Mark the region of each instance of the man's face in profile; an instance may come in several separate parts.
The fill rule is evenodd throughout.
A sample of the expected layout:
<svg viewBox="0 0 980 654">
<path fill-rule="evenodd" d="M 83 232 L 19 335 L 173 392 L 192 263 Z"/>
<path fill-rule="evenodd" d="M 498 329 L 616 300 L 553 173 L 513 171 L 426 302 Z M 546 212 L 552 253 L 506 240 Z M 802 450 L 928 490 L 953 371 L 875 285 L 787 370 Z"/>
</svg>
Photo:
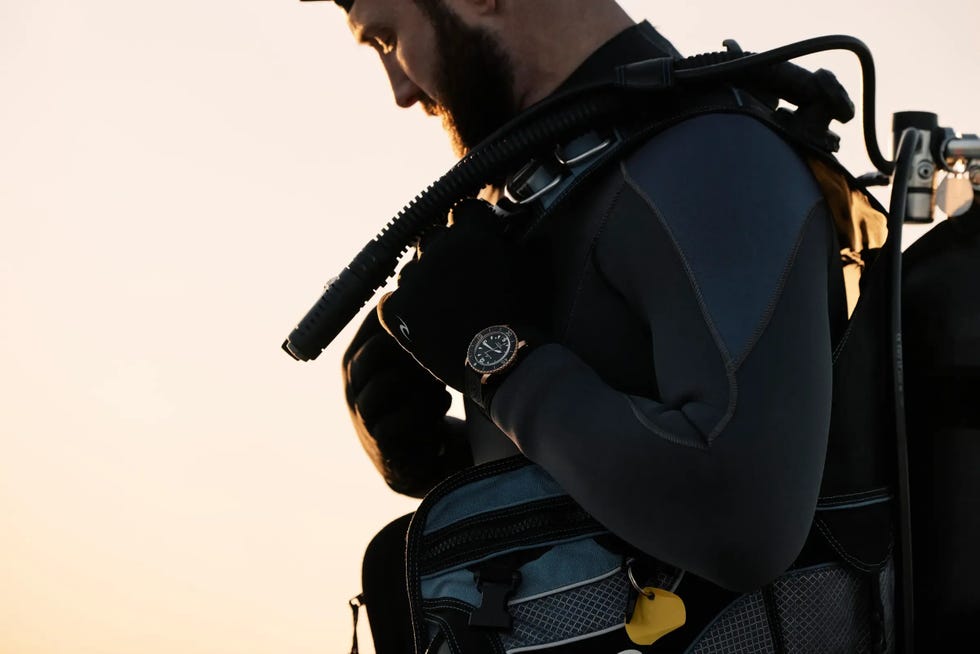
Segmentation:
<svg viewBox="0 0 980 654">
<path fill-rule="evenodd" d="M 467 24 L 453 9 L 454 0 L 356 0 L 349 16 L 350 27 L 358 40 L 375 48 L 385 68 L 398 104 L 405 108 L 419 102 L 428 114 L 441 117 L 457 154 L 462 156 L 517 113 L 512 62 L 494 34 L 483 26 Z"/>
</svg>

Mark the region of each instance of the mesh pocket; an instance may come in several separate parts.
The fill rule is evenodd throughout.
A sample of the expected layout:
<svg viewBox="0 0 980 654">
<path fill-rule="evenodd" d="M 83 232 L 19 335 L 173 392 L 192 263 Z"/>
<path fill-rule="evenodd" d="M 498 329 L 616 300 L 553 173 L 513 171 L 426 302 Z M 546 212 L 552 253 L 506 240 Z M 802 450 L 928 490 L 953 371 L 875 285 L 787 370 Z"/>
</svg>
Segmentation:
<svg viewBox="0 0 980 654">
<path fill-rule="evenodd" d="M 840 566 L 835 565 L 812 570 L 787 574 L 773 582 L 772 587 L 776 613 L 779 620 L 786 654 L 808 652 L 859 654 L 872 651 L 873 642 L 872 625 L 872 599 L 867 577 Z"/>
<path fill-rule="evenodd" d="M 745 652 L 771 653 L 777 651 L 777 640 L 786 654 L 868 654 L 877 651 L 875 610 L 872 586 L 868 577 L 837 564 L 790 572 L 774 581 L 765 592 L 758 591 L 741 597 L 716 618 L 688 650 L 689 654 L 731 654 Z M 894 652 L 892 596 L 893 590 L 893 573 L 890 564 L 880 572 L 879 580 L 884 611 L 883 626 L 887 645 L 885 652 Z"/>
<path fill-rule="evenodd" d="M 886 647 L 884 649 L 885 654 L 892 654 L 896 649 L 895 596 L 895 575 L 893 559 L 889 558 L 888 563 L 881 569 L 879 580 L 883 610 L 884 634 Z"/>
<path fill-rule="evenodd" d="M 734 603 L 706 630 L 689 651 L 692 654 L 731 654 L 739 652 L 749 652 L 765 654 L 775 653 L 775 648 L 773 644 L 764 600 L 761 591 L 742 596 Z"/>
<path fill-rule="evenodd" d="M 501 636 L 502 644 L 505 650 L 548 644 L 599 633 L 623 626 L 629 588 L 629 583 L 624 573 L 620 572 L 597 581 L 544 596 L 515 603 L 509 607 L 513 620 L 512 631 Z"/>
</svg>

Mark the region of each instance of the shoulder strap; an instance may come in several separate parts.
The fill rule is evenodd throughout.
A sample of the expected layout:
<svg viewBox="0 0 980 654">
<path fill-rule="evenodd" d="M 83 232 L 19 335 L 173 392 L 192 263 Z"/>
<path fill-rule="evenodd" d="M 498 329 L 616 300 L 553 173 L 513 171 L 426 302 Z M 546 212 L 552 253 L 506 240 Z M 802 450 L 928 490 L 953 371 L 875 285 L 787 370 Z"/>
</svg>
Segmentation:
<svg viewBox="0 0 980 654">
<path fill-rule="evenodd" d="M 502 197 L 497 203 L 498 211 L 505 215 L 521 216 L 521 240 L 525 239 L 563 204 L 576 188 L 594 174 L 623 159 L 628 153 L 657 134 L 678 123 L 702 115 L 713 113 L 737 113 L 749 115 L 765 123 L 795 144 L 803 139 L 802 132 L 794 134 L 791 130 L 792 120 L 776 118 L 772 108 L 743 90 L 727 86 L 710 92 L 691 94 L 678 91 L 651 110 L 622 117 L 615 123 L 594 128 L 557 144 L 551 149 L 527 161 L 508 177 Z M 809 142 L 809 148 L 828 154 L 821 143 Z"/>
</svg>

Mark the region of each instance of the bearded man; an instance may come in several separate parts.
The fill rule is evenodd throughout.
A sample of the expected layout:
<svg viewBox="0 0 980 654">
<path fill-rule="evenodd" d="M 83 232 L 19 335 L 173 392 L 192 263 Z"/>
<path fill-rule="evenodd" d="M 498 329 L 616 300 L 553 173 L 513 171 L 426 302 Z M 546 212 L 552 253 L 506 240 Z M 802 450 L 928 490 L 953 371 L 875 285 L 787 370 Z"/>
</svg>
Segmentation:
<svg viewBox="0 0 980 654">
<path fill-rule="evenodd" d="M 461 199 L 448 225 L 424 236 L 417 257 L 400 272 L 399 285 L 366 319 L 344 357 L 345 392 L 357 433 L 387 483 L 398 492 L 422 498 L 453 473 L 517 456 L 529 460 L 610 533 L 602 551 L 622 552 L 624 562 L 645 556 L 681 572 L 669 585 L 686 606 L 686 618 L 648 643 L 629 642 L 614 623 L 635 620 L 636 593 L 622 606 L 552 607 L 552 612 L 607 611 L 614 622 L 548 638 L 536 624 L 511 624 L 518 605 L 542 597 L 520 588 L 532 575 L 506 577 L 511 587 L 490 599 L 490 575 L 473 564 L 464 575 L 477 574 L 473 592 L 428 579 L 437 599 L 416 607 L 404 593 L 407 517 L 390 525 L 373 542 L 363 563 L 367 602 L 378 654 L 393 652 L 526 651 L 589 652 L 884 651 L 893 647 L 889 561 L 854 561 L 814 525 L 831 425 L 832 351 L 844 332 L 848 316 L 835 231 L 825 197 L 805 158 L 773 129 L 743 110 L 753 101 L 738 88 L 725 88 L 597 169 L 542 213 L 524 211 L 551 188 L 522 188 L 520 170 L 505 180 L 489 180 L 481 199 Z M 399 107 L 418 105 L 442 121 L 461 157 L 520 113 L 551 97 L 606 79 L 617 66 L 680 55 L 649 23 L 635 24 L 614 0 L 340 0 L 356 41 L 376 49 Z M 447 416 L 450 387 L 465 394 L 466 422 Z M 478 594 L 502 605 L 503 621 L 481 621 Z M 446 616 L 449 610 L 468 616 L 476 639 Z M 607 147 L 600 134 L 582 157 Z M 558 168 L 568 172 L 573 158 L 558 154 Z M 566 569 L 589 564 L 582 555 L 563 564 Z M 573 144 L 556 143 L 561 154 Z"/>
</svg>

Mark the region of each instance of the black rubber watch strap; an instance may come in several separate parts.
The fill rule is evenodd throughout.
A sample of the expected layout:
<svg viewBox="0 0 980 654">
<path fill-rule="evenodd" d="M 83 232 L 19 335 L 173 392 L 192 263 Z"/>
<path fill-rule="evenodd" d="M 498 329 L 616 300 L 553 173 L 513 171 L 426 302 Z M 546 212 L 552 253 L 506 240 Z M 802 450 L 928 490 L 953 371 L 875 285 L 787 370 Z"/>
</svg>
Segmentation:
<svg viewBox="0 0 980 654">
<path fill-rule="evenodd" d="M 487 403 L 484 396 L 485 386 L 482 381 L 483 375 L 472 368 L 467 364 L 464 376 L 466 395 L 474 402 L 485 412 L 487 411 Z"/>
</svg>

